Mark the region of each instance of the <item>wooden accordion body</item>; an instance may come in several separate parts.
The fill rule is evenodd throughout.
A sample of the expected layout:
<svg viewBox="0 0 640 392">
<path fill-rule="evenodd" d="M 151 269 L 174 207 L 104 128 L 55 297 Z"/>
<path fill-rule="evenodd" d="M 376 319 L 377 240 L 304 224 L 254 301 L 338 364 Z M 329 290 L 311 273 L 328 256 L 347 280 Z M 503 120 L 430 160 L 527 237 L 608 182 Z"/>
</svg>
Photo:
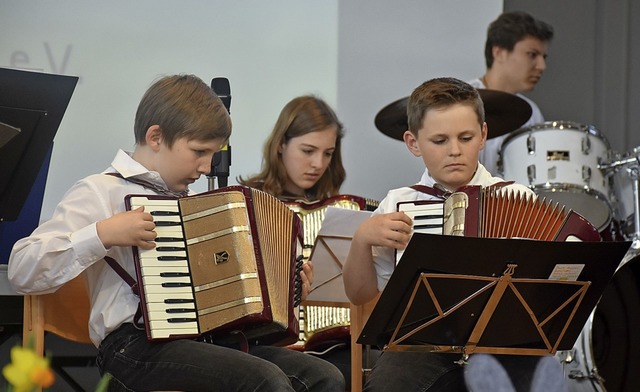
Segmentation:
<svg viewBox="0 0 640 392">
<path fill-rule="evenodd" d="M 258 344 L 290 344 L 298 339 L 299 324 L 295 307 L 299 301 L 301 289 L 298 272 L 301 266 L 299 239 L 301 229 L 299 219 L 287 206 L 267 193 L 244 186 L 233 186 L 178 199 L 152 195 L 128 195 L 125 200 L 128 210 L 142 206 L 153 215 L 157 232 L 156 249 L 148 250 L 133 249 L 140 291 L 142 314 L 149 340 L 209 336 L 230 332 L 241 332 L 249 341 Z"/>
<path fill-rule="evenodd" d="M 300 313 L 300 339 L 293 348 L 301 350 L 313 350 L 328 343 L 340 341 L 348 341 L 350 337 L 350 313 L 348 301 L 344 303 L 335 303 L 323 300 L 324 284 L 331 280 L 340 278 L 341 270 L 334 270 L 327 266 L 314 263 L 314 270 L 315 282 L 307 300 L 303 301 Z M 284 202 L 300 217 L 303 230 L 303 253 L 305 261 L 309 259 L 328 207 L 333 207 L 354 210 L 373 210 L 379 205 L 377 201 L 353 195 L 343 194 L 315 202 L 291 201 Z"/>
<path fill-rule="evenodd" d="M 466 186 L 453 193 L 443 201 L 415 201 L 398 203 L 398 210 L 406 213 L 414 220 L 414 231 L 426 233 L 489 238 L 522 238 L 549 241 L 600 241 L 600 234 L 592 224 L 579 214 L 550 201 L 522 194 L 516 191 L 494 186 L 483 188 L 479 186 Z"/>
</svg>

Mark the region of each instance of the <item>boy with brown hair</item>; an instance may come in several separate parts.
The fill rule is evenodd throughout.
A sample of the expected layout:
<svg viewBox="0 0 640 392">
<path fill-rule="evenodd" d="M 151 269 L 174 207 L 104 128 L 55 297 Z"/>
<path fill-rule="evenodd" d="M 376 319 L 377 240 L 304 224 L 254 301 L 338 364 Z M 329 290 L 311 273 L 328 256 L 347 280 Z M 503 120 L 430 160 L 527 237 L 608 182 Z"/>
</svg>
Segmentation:
<svg viewBox="0 0 640 392">
<path fill-rule="evenodd" d="M 280 347 L 254 346 L 247 353 L 230 348 L 189 339 L 149 342 L 145 331 L 138 328 L 134 319 L 140 300 L 125 281 L 104 261 L 107 256 L 117 261 L 129 275 L 136 276 L 132 248 L 154 249 L 156 236 L 153 218 L 143 207 L 130 211 L 125 209 L 125 195 L 136 194 L 187 196 L 190 185 L 202 175 L 210 173 L 212 157 L 229 138 L 231 133 L 231 120 L 222 102 L 209 86 L 193 75 L 175 75 L 160 78 L 145 93 L 137 110 L 134 129 L 136 145 L 133 152 L 119 151 L 110 166 L 102 173 L 89 176 L 77 182 L 66 194 L 56 209 L 51 220 L 43 223 L 28 237 L 15 243 L 9 262 L 8 276 L 17 292 L 25 294 L 42 294 L 52 292 L 83 272 L 86 279 L 91 305 L 89 328 L 91 338 L 98 349 L 98 365 L 101 371 L 112 375 L 109 390 L 259 391 L 344 391 L 344 379 L 336 367 L 320 359 Z M 312 277 L 308 269 L 300 273 L 307 290 Z"/>
<path fill-rule="evenodd" d="M 452 78 L 438 78 L 427 81 L 415 89 L 409 99 L 407 111 L 409 128 L 404 134 L 404 140 L 407 147 L 414 156 L 423 158 L 425 171 L 418 185 L 434 191 L 428 194 L 409 186 L 390 190 L 372 216 L 358 227 L 353 237 L 350 251 L 344 266 L 343 275 L 346 293 L 353 304 L 363 304 L 373 299 L 383 290 L 395 268 L 395 251 L 405 249 L 412 235 L 412 220 L 403 212 L 397 212 L 397 202 L 424 200 L 438 200 L 438 193 L 453 192 L 466 185 L 490 186 L 503 182 L 502 178 L 494 177 L 478 162 L 479 153 L 485 145 L 487 134 L 483 104 L 477 90 L 465 82 Z M 458 362 L 459 354 L 420 352 L 402 352 L 386 351 L 376 361 L 365 387 L 366 391 L 396 390 L 401 391 L 467 391 L 464 376 L 464 369 Z M 536 365 L 538 357 L 519 357 L 516 365 L 524 369 L 518 381 L 530 385 L 531 371 Z M 533 191 L 523 185 L 504 183 L 501 188 L 533 197 Z M 509 390 L 509 377 L 494 377 L 493 390 Z M 482 363 L 495 363 L 484 361 L 485 357 L 479 357 Z M 486 391 L 490 389 L 474 389 L 474 392 Z M 561 374 L 560 364 L 555 367 Z M 498 364 L 497 369 L 505 372 Z M 504 386 L 508 389 L 496 389 Z"/>
</svg>

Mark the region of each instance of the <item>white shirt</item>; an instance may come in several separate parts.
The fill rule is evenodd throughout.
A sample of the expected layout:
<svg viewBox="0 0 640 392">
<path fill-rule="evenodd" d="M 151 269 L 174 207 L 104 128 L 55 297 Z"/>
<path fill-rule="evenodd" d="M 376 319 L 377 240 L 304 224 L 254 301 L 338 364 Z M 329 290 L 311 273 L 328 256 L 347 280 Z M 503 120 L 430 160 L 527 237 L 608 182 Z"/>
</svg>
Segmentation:
<svg viewBox="0 0 640 392">
<path fill-rule="evenodd" d="M 502 144 L 509 134 L 504 135 L 493 138 L 487 140 L 484 149 L 480 151 L 479 159 L 489 172 L 495 175 L 499 175 L 503 174 L 498 171 L 498 167 L 499 153 L 502 148 Z M 518 93 L 517 96 L 525 100 L 531 106 L 532 114 L 529 120 L 520 127 L 524 128 L 544 122 L 544 118 L 538 106 L 530 99 L 521 94 Z M 482 81 L 478 78 L 467 82 L 472 86 L 479 89 L 484 89 L 486 88 Z"/>
<path fill-rule="evenodd" d="M 397 211 L 397 203 L 403 201 L 432 200 L 437 200 L 437 198 L 428 194 L 417 191 L 409 187 L 401 188 L 390 190 L 386 196 L 381 202 L 374 214 L 383 214 Z M 382 291 L 386 285 L 395 267 L 395 253 L 393 248 L 376 246 L 372 250 L 373 260 L 376 271 L 378 283 L 378 290 Z M 505 181 L 501 178 L 492 176 L 481 163 L 475 173 L 467 185 L 479 185 L 484 187 Z M 535 197 L 534 192 L 526 186 L 514 183 L 504 187 L 505 190 L 518 191 L 522 194 Z M 427 168 L 418 184 L 434 187 L 436 182 L 429 174 Z"/>
<path fill-rule="evenodd" d="M 107 255 L 118 261 L 131 276 L 136 277 L 132 247 L 116 247 L 105 249 L 97 234 L 96 223 L 126 210 L 124 201 L 127 194 L 158 194 L 150 189 L 111 175 L 95 174 L 78 181 L 65 195 L 56 208 L 51 219 L 38 227 L 30 236 L 15 242 L 9 261 L 8 274 L 11 285 L 20 294 L 42 294 L 52 292 L 85 271 L 91 307 L 89 331 L 92 342 L 98 346 L 105 336 L 125 322 L 132 322 L 140 299 L 133 294 L 129 285 L 102 259 Z M 120 173 L 124 178 L 137 177 L 166 190 L 166 185 L 157 172 L 150 172 L 127 153 L 120 150 L 105 173 L 110 172 Z"/>
</svg>

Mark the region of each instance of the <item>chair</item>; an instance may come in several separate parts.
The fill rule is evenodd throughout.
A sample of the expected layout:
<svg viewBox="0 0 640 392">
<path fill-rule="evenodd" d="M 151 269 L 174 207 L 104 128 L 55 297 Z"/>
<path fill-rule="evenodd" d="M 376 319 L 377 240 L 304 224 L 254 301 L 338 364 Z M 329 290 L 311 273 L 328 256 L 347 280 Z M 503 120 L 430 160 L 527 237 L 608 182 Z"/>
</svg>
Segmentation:
<svg viewBox="0 0 640 392">
<path fill-rule="evenodd" d="M 63 286 L 53 293 L 41 295 L 24 295 L 23 336 L 23 346 L 31 345 L 37 354 L 43 355 L 45 344 L 45 332 L 49 332 L 71 341 L 94 346 L 89 337 L 88 325 L 90 304 L 84 276 L 81 274 Z M 51 359 L 51 368 L 76 391 L 85 391 L 64 369 L 66 367 L 76 367 L 95 366 L 95 354 L 78 356 L 56 355 L 54 354 Z"/>
<path fill-rule="evenodd" d="M 351 392 L 362 392 L 364 377 L 370 369 L 368 368 L 371 364 L 366 361 L 363 362 L 363 352 L 367 349 L 356 342 L 374 307 L 378 300 L 379 295 L 367 303 L 362 305 L 350 305 L 351 341 Z"/>
</svg>

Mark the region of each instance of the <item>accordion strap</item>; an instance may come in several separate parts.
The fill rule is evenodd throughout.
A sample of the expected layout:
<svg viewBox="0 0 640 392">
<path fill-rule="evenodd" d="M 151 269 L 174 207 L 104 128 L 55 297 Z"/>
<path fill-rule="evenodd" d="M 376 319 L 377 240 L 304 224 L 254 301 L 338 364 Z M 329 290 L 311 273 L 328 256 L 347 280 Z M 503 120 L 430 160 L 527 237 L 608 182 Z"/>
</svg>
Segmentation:
<svg viewBox="0 0 640 392">
<path fill-rule="evenodd" d="M 443 200 L 449 197 L 453 192 L 448 191 L 438 184 L 434 187 L 432 187 L 420 184 L 415 184 L 409 187 L 419 192 L 425 193 Z M 514 183 L 514 181 L 502 181 L 491 185 L 484 188 L 491 189 L 498 189 L 505 186 L 510 185 Z"/>
<path fill-rule="evenodd" d="M 130 286 L 132 290 L 135 295 L 139 296 L 139 289 L 138 282 L 126 272 L 122 266 L 114 259 L 108 256 L 105 256 L 104 259 L 111 268 Z"/>
<path fill-rule="evenodd" d="M 136 296 L 140 297 L 140 294 L 138 282 L 129 275 L 119 263 L 114 259 L 108 256 L 105 256 L 104 259 L 111 268 L 130 286 L 132 291 Z M 142 311 L 140 301 L 134 316 L 134 320 L 133 324 L 137 327 L 141 327 L 141 324 L 137 321 L 142 319 Z"/>
<path fill-rule="evenodd" d="M 450 194 L 451 196 L 451 192 L 442 189 L 438 187 L 432 187 L 424 185 L 418 184 L 416 184 L 409 187 L 419 192 L 421 192 L 445 200 Z"/>
</svg>

